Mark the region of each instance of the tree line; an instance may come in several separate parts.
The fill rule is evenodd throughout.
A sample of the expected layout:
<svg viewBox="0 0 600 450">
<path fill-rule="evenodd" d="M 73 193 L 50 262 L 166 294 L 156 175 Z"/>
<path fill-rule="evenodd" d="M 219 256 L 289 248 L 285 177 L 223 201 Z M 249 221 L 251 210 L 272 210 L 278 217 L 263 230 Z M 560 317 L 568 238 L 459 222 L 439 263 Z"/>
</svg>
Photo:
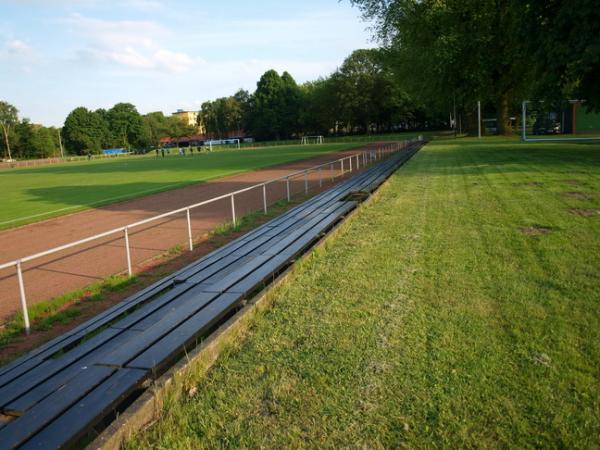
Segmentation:
<svg viewBox="0 0 600 450">
<path fill-rule="evenodd" d="M 67 117 L 62 129 L 33 124 L 26 118 L 19 119 L 17 108 L 4 101 L 0 101 L 0 121 L 3 137 L 2 143 L 4 159 L 43 158 L 61 156 L 61 144 L 65 153 L 82 155 L 89 153 L 100 153 L 102 149 L 115 148 L 124 148 L 130 150 L 145 150 L 158 146 L 162 137 L 181 138 L 195 133 L 196 128 L 187 124 L 175 117 L 166 116 L 161 112 L 153 112 L 142 116 L 133 104 L 127 103 L 118 103 L 108 110 L 100 109 L 93 111 L 83 107 L 75 108 Z"/>
<path fill-rule="evenodd" d="M 589 109 L 600 109 L 600 11 L 597 0 L 481 0 L 474 1 L 448 0 L 441 2 L 435 0 L 350 0 L 361 9 L 366 18 L 375 21 L 375 29 L 387 61 L 399 83 L 417 100 L 438 111 L 458 110 L 471 130 L 477 127 L 475 107 L 477 101 L 482 101 L 486 107 L 496 112 L 499 130 L 503 135 L 512 133 L 510 116 L 519 110 L 520 101 L 529 98 L 555 102 L 562 99 L 584 99 Z"/>
<path fill-rule="evenodd" d="M 254 94 L 241 90 L 233 95 L 202 103 L 199 119 L 200 123 L 209 135 L 217 138 L 230 137 L 241 130 L 259 140 L 288 139 L 305 135 L 321 135 L 384 132 L 439 125 L 444 121 L 434 110 L 427 110 L 410 96 L 399 82 L 382 49 L 355 50 L 332 75 L 299 85 L 287 71 L 280 75 L 272 69 L 264 73 L 258 82 Z"/>
</svg>

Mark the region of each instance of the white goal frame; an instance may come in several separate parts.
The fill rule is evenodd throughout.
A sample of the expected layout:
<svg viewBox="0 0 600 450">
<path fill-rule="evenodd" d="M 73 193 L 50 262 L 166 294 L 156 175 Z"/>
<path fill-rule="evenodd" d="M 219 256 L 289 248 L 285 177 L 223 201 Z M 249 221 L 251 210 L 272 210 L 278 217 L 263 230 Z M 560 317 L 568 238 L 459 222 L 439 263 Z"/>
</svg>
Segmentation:
<svg viewBox="0 0 600 450">
<path fill-rule="evenodd" d="M 209 147 L 209 151 L 212 152 L 213 150 L 213 142 L 215 142 L 215 145 L 232 145 L 228 143 L 223 143 L 223 141 L 233 141 L 235 146 L 236 143 L 238 151 L 241 148 L 240 139 L 224 139 L 222 140 L 218 140 L 214 141 L 212 140 L 208 141 Z"/>
<path fill-rule="evenodd" d="M 301 140 L 301 145 L 307 145 L 309 144 L 311 139 L 315 141 L 315 144 L 322 144 L 324 143 L 324 139 L 323 136 L 303 136 Z"/>
<path fill-rule="evenodd" d="M 527 104 L 531 103 L 531 101 L 527 100 L 522 102 L 522 134 L 521 138 L 523 142 L 532 142 L 555 141 L 581 141 L 600 140 L 600 136 L 596 137 L 559 137 L 535 138 L 527 137 L 527 129 L 526 125 L 527 119 Z M 570 102 L 573 100 L 569 100 Z"/>
</svg>

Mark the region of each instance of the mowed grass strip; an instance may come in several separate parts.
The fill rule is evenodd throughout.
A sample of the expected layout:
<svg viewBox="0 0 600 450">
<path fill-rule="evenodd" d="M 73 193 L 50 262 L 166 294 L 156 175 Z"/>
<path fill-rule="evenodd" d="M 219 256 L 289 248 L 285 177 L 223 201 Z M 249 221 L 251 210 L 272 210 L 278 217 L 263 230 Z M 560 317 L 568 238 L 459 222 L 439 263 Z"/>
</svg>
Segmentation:
<svg viewBox="0 0 600 450">
<path fill-rule="evenodd" d="M 599 145 L 527 144 L 498 139 L 483 141 L 467 139 L 429 143 L 380 190 L 378 200 L 365 208 L 339 237 L 301 263 L 293 280 L 276 289 L 274 308 L 259 316 L 247 336 L 225 354 L 182 402 L 167 401 L 160 421 L 127 443 L 129 449 L 164 448 L 396 448 L 535 447 L 598 448 L 600 444 L 600 290 L 600 215 L 573 215 L 572 209 L 600 210 L 600 149 Z"/>
<path fill-rule="evenodd" d="M 106 160 L 96 160 L 26 169 L 0 170 L 0 188 L 2 192 L 0 207 L 0 229 L 12 227 L 111 203 L 180 187 L 191 184 L 330 153 L 350 149 L 361 145 L 354 143 L 283 146 L 256 149 L 219 151 L 182 157 L 172 156 L 164 158 L 153 156 L 118 158 Z"/>
</svg>

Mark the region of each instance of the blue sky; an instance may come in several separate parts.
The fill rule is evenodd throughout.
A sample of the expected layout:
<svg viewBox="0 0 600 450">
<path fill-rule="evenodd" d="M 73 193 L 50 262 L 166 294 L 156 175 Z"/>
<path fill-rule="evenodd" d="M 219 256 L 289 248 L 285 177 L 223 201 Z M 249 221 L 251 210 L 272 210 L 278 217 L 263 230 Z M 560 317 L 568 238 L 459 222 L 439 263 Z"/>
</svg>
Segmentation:
<svg viewBox="0 0 600 450">
<path fill-rule="evenodd" d="M 290 2 L 270 0 L 169 1 L 165 0 L 0 0 L 0 99 L 12 103 L 19 109 L 21 117 L 28 117 L 35 123 L 60 126 L 69 112 L 76 107 L 107 108 L 120 101 L 132 102 L 143 113 L 160 110 L 169 113 L 179 108 L 197 110 L 203 101 L 232 94 L 240 87 L 253 91 L 259 76 L 271 67 L 279 71 L 287 70 L 300 82 L 327 75 L 335 69 L 352 50 L 373 46 L 367 24 L 361 20 L 359 12 L 345 0 L 306 0 Z"/>
</svg>

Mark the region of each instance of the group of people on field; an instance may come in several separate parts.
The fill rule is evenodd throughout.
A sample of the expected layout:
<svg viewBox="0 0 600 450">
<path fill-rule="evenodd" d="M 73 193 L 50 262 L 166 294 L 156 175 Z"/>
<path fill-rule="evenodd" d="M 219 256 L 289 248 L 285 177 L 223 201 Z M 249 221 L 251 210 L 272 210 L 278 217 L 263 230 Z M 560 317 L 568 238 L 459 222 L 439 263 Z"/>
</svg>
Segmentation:
<svg viewBox="0 0 600 450">
<path fill-rule="evenodd" d="M 170 148 L 165 149 L 163 146 L 162 148 L 158 149 L 160 148 L 155 149 L 155 153 L 157 158 L 159 157 L 159 152 L 163 159 L 165 156 L 165 152 L 170 155 Z M 186 156 L 186 148 L 182 147 L 178 149 L 178 156 Z M 194 153 L 194 147 L 189 147 L 190 151 L 190 153 L 193 157 Z M 200 150 L 197 151 L 200 152 Z"/>
</svg>

